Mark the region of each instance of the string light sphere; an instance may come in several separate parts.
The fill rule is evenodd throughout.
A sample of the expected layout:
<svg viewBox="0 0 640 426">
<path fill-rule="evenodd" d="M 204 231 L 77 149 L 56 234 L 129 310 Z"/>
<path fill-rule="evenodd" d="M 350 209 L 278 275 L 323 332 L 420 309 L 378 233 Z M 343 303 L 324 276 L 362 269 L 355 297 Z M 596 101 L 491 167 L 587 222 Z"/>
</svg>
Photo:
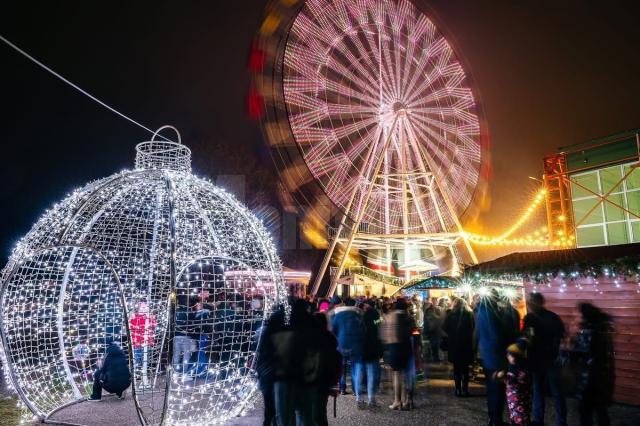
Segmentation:
<svg viewBox="0 0 640 426">
<path fill-rule="evenodd" d="M 141 424 L 217 424 L 244 411 L 255 390 L 255 378 L 251 367 L 257 345 L 257 333 L 264 319 L 279 305 L 286 303 L 282 269 L 269 235 L 259 221 L 230 194 L 190 172 L 190 150 L 179 142 L 156 141 L 152 139 L 137 146 L 136 167 L 91 183 L 75 191 L 48 210 L 17 245 L 1 275 L 0 326 L 4 372 L 26 406 L 38 417 L 46 418 L 67 405 L 84 400 L 90 392 L 94 374 L 108 344 L 116 341 L 128 355 L 132 372 L 132 392 Z M 187 349 L 177 343 L 186 335 Z"/>
</svg>

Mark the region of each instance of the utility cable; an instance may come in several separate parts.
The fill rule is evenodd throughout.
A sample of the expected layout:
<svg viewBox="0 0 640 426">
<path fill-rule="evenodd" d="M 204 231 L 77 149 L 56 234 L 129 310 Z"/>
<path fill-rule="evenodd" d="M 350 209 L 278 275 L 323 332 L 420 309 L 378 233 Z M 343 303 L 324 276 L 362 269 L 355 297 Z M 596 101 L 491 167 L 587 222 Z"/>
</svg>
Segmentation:
<svg viewBox="0 0 640 426">
<path fill-rule="evenodd" d="M 0 36 L 0 40 L 13 49 L 40 67 L 70 86 L 91 99 L 119 116 L 143 129 L 152 134 L 156 133 L 149 128 L 143 125 L 112 107 L 86 91 L 77 85 L 67 79 L 29 54 L 1 35 Z M 175 142 L 161 135 L 158 136 L 169 142 Z"/>
</svg>

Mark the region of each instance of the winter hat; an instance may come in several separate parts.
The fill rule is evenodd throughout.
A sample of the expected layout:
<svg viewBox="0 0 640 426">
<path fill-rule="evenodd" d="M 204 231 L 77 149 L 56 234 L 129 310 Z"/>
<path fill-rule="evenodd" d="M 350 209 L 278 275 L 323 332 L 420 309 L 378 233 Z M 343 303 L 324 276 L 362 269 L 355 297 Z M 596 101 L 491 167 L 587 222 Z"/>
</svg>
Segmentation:
<svg viewBox="0 0 640 426">
<path fill-rule="evenodd" d="M 528 343 L 526 339 L 520 338 L 514 343 L 508 346 L 507 353 L 518 356 L 522 358 L 527 358 L 527 349 Z"/>
</svg>

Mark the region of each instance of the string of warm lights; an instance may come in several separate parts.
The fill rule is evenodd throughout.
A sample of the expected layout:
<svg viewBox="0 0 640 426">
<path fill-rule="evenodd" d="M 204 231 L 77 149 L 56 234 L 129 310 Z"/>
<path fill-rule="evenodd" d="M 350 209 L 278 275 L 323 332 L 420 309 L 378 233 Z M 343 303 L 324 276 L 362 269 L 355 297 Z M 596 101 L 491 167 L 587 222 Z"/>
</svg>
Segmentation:
<svg viewBox="0 0 640 426">
<path fill-rule="evenodd" d="M 551 246 L 558 247 L 567 247 L 573 245 L 575 237 L 572 235 L 559 235 L 558 238 L 551 240 L 548 233 L 548 229 L 544 227 L 522 237 L 509 238 L 518 230 L 529 221 L 532 216 L 545 199 L 546 193 L 546 189 L 541 189 L 536 194 L 534 198 L 519 218 L 504 232 L 496 236 L 491 236 L 473 233 L 464 233 L 469 241 L 477 245 L 490 246 L 516 246 L 539 247 L 547 247 Z"/>
</svg>

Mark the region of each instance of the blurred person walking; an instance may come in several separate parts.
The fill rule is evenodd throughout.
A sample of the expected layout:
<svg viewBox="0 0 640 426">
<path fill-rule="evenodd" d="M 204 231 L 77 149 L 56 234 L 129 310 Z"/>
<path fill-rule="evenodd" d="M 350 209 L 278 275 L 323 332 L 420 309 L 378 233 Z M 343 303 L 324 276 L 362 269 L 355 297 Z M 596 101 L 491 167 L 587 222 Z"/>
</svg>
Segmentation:
<svg viewBox="0 0 640 426">
<path fill-rule="evenodd" d="M 532 425 L 544 425 L 546 392 L 548 388 L 554 400 L 555 406 L 556 421 L 558 426 L 567 426 L 567 406 L 561 387 L 561 370 L 556 363 L 559 353 L 560 344 L 565 336 L 565 327 L 559 316 L 545 308 L 545 297 L 540 293 L 532 293 L 528 299 L 528 312 L 524 319 L 523 331 L 530 341 L 528 352 L 528 361 L 532 373 L 533 385 L 533 408 Z"/>
<path fill-rule="evenodd" d="M 488 426 L 499 426 L 503 424 L 503 415 L 505 403 L 505 387 L 503 381 L 495 379 L 495 373 L 499 370 L 506 370 L 505 353 L 508 346 L 515 341 L 519 331 L 519 321 L 514 309 L 501 297 L 494 288 L 490 293 L 480 299 L 476 308 L 476 331 L 484 373 L 486 380 L 486 392 L 488 416 Z"/>
<path fill-rule="evenodd" d="M 275 424 L 276 412 L 274 388 L 275 374 L 277 367 L 276 353 L 272 336 L 285 330 L 285 316 L 284 307 L 281 307 L 272 314 L 259 331 L 256 357 L 256 371 L 258 375 L 258 385 L 263 397 L 264 410 L 263 415 L 263 426 L 271 426 Z"/>
<path fill-rule="evenodd" d="M 364 313 L 363 317 L 364 331 L 363 359 L 365 366 L 365 372 L 367 388 L 368 406 L 373 407 L 377 406 L 376 395 L 378 391 L 380 380 L 380 359 L 383 354 L 383 349 L 379 334 L 379 330 L 380 316 L 373 301 L 366 301 L 364 305 Z"/>
<path fill-rule="evenodd" d="M 594 413 L 599 426 L 606 426 L 610 425 L 608 409 L 612 399 L 615 378 L 614 363 L 614 352 L 611 334 L 613 330 L 611 317 L 591 303 L 581 303 L 578 307 L 581 317 L 580 328 L 574 340 L 572 351 L 578 356 L 579 373 L 577 379 L 577 392 L 576 397 L 579 402 L 580 426 L 593 426 Z"/>
<path fill-rule="evenodd" d="M 469 366 L 473 363 L 475 354 L 473 342 L 475 323 L 473 312 L 469 309 L 465 300 L 461 298 L 456 298 L 453 307 L 446 317 L 443 326 L 443 331 L 446 333 L 448 341 L 448 361 L 453 364 L 455 388 L 455 395 L 469 397 Z"/>
<path fill-rule="evenodd" d="M 356 403 L 362 404 L 360 384 L 361 384 L 364 365 L 363 357 L 364 343 L 364 332 L 363 315 L 361 310 L 355 307 L 355 300 L 348 298 L 345 302 L 345 306 L 339 306 L 335 308 L 332 320 L 332 331 L 336 335 L 338 342 L 338 348 L 342 356 L 342 373 L 339 386 L 341 394 L 346 394 L 346 384 L 347 370 L 350 370 L 351 382 L 354 394 L 356 395 Z"/>
<path fill-rule="evenodd" d="M 338 343 L 336 337 L 328 330 L 327 319 L 326 315 L 322 312 L 317 312 L 313 316 L 317 329 L 316 333 L 313 333 L 311 337 L 318 346 L 318 352 L 321 357 L 321 365 L 315 401 L 312 408 L 314 425 L 321 426 L 328 426 L 327 409 L 328 400 L 330 395 L 336 396 L 336 387 L 340 379 L 342 359 L 338 349 Z M 317 334 L 317 338 L 312 337 Z"/>
<path fill-rule="evenodd" d="M 395 302 L 391 311 L 385 315 L 381 333 L 387 359 L 389 365 L 393 371 L 392 376 L 394 395 L 394 403 L 388 407 L 393 410 L 403 410 L 410 409 L 408 390 L 409 386 L 409 365 L 412 350 L 411 339 L 413 327 L 413 322 L 407 310 L 407 302 L 401 298 Z"/>
<path fill-rule="evenodd" d="M 440 362 L 440 349 L 442 334 L 442 317 L 443 315 L 438 304 L 437 298 L 432 298 L 432 300 L 426 304 L 423 316 L 423 334 L 429 342 L 429 346 L 431 354 L 430 360 L 433 362 Z"/>
</svg>

